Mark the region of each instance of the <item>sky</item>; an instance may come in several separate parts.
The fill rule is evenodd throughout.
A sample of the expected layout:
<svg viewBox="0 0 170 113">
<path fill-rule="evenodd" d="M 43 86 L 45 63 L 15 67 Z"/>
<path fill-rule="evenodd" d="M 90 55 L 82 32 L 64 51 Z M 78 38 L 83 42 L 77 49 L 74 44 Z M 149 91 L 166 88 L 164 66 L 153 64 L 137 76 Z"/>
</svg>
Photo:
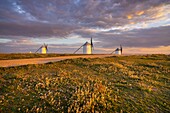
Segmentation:
<svg viewBox="0 0 170 113">
<path fill-rule="evenodd" d="M 170 54 L 170 0 L 0 0 L 0 53 L 6 53 L 35 52 L 43 43 L 48 44 L 48 53 L 72 53 L 83 44 L 87 41 L 90 42 L 90 38 L 93 37 L 94 47 L 94 53 L 104 53 L 108 54 L 110 53 L 121 45 L 123 46 L 123 54 Z M 82 53 L 81 49 L 78 53 Z"/>
</svg>

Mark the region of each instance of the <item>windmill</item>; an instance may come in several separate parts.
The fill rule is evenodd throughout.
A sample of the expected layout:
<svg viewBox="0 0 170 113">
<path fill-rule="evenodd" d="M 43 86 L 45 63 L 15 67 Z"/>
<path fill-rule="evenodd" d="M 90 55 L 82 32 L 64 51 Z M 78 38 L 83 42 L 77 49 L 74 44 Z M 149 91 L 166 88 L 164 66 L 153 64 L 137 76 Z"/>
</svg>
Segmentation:
<svg viewBox="0 0 170 113">
<path fill-rule="evenodd" d="M 36 49 L 38 50 L 34 53 L 37 53 L 41 48 L 41 53 L 44 54 L 46 54 L 48 50 L 47 46 L 49 46 L 44 43 L 39 49 Z"/>
<path fill-rule="evenodd" d="M 112 55 L 114 53 L 118 55 L 122 55 L 123 49 L 121 45 L 120 44 L 120 48 L 118 48 L 111 53 Z"/>
<path fill-rule="evenodd" d="M 87 42 L 80 46 L 73 54 L 74 54 L 83 47 L 83 54 L 92 54 L 92 52 L 94 49 L 94 47 L 92 37 L 91 38 L 91 43 Z"/>
</svg>

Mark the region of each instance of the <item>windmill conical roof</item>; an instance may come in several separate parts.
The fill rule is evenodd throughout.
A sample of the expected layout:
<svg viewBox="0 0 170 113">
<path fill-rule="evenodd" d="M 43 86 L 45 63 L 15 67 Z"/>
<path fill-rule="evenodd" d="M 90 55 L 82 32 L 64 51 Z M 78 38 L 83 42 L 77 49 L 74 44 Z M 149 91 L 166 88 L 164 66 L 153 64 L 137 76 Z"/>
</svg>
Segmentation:
<svg viewBox="0 0 170 113">
<path fill-rule="evenodd" d="M 118 48 L 114 51 L 120 51 L 122 50 Z"/>
<path fill-rule="evenodd" d="M 86 42 L 83 46 L 92 45 L 88 42 Z"/>
</svg>

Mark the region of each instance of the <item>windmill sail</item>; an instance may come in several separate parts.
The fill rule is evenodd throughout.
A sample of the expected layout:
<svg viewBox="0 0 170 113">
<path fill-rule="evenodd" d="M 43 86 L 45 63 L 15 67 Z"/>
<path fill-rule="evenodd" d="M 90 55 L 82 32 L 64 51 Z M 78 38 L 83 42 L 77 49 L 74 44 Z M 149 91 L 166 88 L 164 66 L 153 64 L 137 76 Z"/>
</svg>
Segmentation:
<svg viewBox="0 0 170 113">
<path fill-rule="evenodd" d="M 78 48 L 73 54 L 75 54 L 84 44 Z"/>
<path fill-rule="evenodd" d="M 94 51 L 94 47 L 92 37 L 91 38 L 91 53 L 92 51 L 93 49 Z"/>
<path fill-rule="evenodd" d="M 116 50 L 113 50 L 115 51 L 111 52 L 112 55 Z"/>
<path fill-rule="evenodd" d="M 44 46 L 42 46 L 38 49 L 37 50 L 35 53 L 36 53 Z"/>
<path fill-rule="evenodd" d="M 48 52 L 48 48 L 46 47 L 47 52 Z"/>
<path fill-rule="evenodd" d="M 94 48 L 92 37 L 91 38 L 91 48 L 95 49 Z"/>
<path fill-rule="evenodd" d="M 46 46 L 49 46 L 44 44 L 45 47 L 48 53 L 48 47 Z"/>
<path fill-rule="evenodd" d="M 121 55 L 122 53 L 122 46 L 120 45 Z"/>
</svg>

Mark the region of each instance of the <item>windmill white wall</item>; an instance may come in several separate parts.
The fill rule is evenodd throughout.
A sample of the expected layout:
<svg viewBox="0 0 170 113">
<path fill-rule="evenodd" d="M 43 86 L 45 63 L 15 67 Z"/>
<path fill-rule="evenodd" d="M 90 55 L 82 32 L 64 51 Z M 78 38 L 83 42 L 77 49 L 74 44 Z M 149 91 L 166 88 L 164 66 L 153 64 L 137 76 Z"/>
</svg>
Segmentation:
<svg viewBox="0 0 170 113">
<path fill-rule="evenodd" d="M 42 51 L 41 52 L 42 54 L 46 54 L 47 52 L 47 50 L 45 46 L 44 45 L 41 49 Z"/>
<path fill-rule="evenodd" d="M 87 42 L 83 45 L 83 54 L 92 54 L 91 44 Z"/>
<path fill-rule="evenodd" d="M 121 55 L 121 51 L 119 50 L 118 50 L 114 52 L 116 53 L 114 54 Z"/>
</svg>

